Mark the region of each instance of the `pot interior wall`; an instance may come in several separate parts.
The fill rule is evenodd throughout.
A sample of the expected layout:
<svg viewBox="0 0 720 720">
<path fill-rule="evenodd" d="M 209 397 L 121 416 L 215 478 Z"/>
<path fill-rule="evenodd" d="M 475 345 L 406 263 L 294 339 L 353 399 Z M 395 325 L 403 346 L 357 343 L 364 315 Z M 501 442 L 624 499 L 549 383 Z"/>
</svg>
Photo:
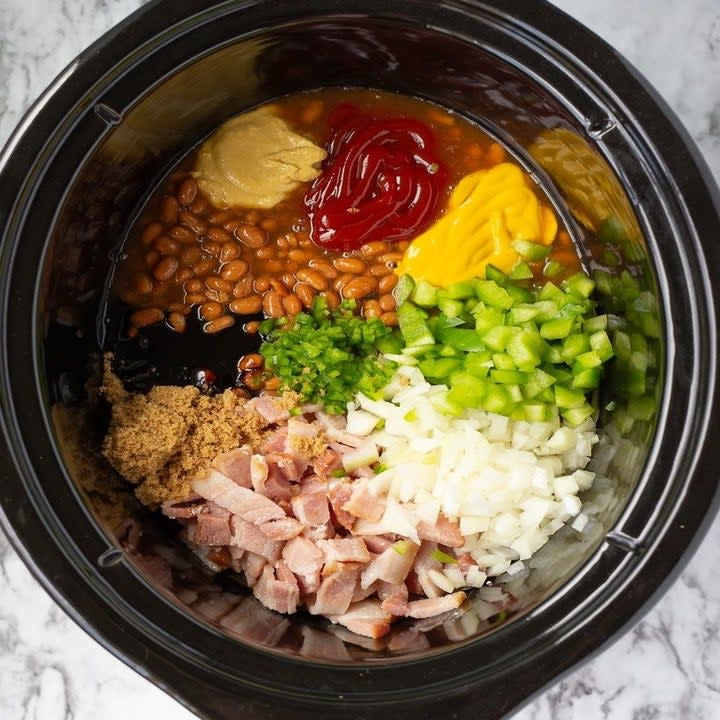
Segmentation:
<svg viewBox="0 0 720 720">
<path fill-rule="evenodd" d="M 492 604 L 493 593 L 479 593 L 470 612 L 446 622 L 399 629 L 383 643 L 365 640 L 303 615 L 283 619 L 263 609 L 230 577 L 213 583 L 174 546 L 173 528 L 150 513 L 136 512 L 145 527 L 143 538 L 130 534 L 123 520 L 137 509 L 128 490 L 96 453 L 107 416 L 92 394 L 106 332 L 102 313 L 112 261 L 122 250 L 122 239 L 144 197 L 176 160 L 222 121 L 254 105 L 291 92 L 332 85 L 370 86 L 425 97 L 479 121 L 537 175 L 576 235 L 589 270 L 608 269 L 618 278 L 623 270 L 648 292 L 644 297 L 652 307 L 655 285 L 642 234 L 630 200 L 598 149 L 613 129 L 565 99 L 485 48 L 429 29 L 408 29 L 393 22 L 343 18 L 308 21 L 233 40 L 233 18 L 138 63 L 106 90 L 76 130 L 75 173 L 52 228 L 42 273 L 43 287 L 39 305 L 45 340 L 47 403 L 68 474 L 109 534 L 117 533 L 142 574 L 166 597 L 202 617 L 236 639 L 276 651 L 299 654 L 308 659 L 340 661 L 435 651 L 485 635 L 529 612 L 570 579 L 596 551 L 628 501 L 640 475 L 653 433 L 653 413 L 633 419 L 626 402 L 627 378 L 612 372 L 599 404 L 616 403 L 601 416 L 602 436 L 594 465 L 600 477 L 584 498 L 594 516 L 584 533 L 565 528 L 532 560 L 532 572 L 506 585 L 516 599 L 506 614 Z M 635 349 L 657 377 L 663 364 L 657 327 L 646 327 Z M 608 309 L 622 316 L 624 309 L 615 288 L 606 288 Z M 647 387 L 651 400 L 661 388 Z M 71 168 L 69 150 L 61 161 Z M 217 49 L 203 53 L 215 41 Z"/>
</svg>

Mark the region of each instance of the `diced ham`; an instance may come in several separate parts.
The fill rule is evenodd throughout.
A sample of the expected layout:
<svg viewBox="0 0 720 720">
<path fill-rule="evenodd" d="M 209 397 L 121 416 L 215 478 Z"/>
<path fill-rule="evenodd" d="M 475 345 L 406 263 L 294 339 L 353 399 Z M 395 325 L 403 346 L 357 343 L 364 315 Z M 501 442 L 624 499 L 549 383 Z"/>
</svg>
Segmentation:
<svg viewBox="0 0 720 720">
<path fill-rule="evenodd" d="M 277 464 L 268 460 L 271 456 L 264 456 L 257 454 L 252 456 L 251 463 L 251 477 L 254 490 L 258 493 L 269 498 L 274 501 L 289 500 L 293 495 L 289 482 L 283 471 L 279 468 Z"/>
<path fill-rule="evenodd" d="M 384 514 L 386 505 L 385 500 L 374 495 L 369 489 L 367 482 L 360 481 L 353 483 L 352 492 L 350 499 L 342 505 L 342 509 L 354 516 L 372 522 L 378 522 Z"/>
<path fill-rule="evenodd" d="M 230 526 L 230 513 L 223 508 L 218 507 L 216 510 L 204 512 L 199 514 L 194 524 L 189 529 L 189 538 L 191 542 L 200 545 L 217 546 L 215 547 L 228 545 L 232 539 L 232 534 Z"/>
<path fill-rule="evenodd" d="M 252 450 L 247 446 L 243 446 L 218 455 L 213 462 L 211 466 L 229 478 L 242 487 L 248 488 L 252 487 L 250 470 L 251 464 Z"/>
<path fill-rule="evenodd" d="M 273 501 L 249 489 L 240 486 L 216 470 L 211 470 L 204 478 L 193 480 L 192 485 L 193 490 L 202 496 L 229 510 L 233 515 L 238 515 L 246 521 L 258 524 L 286 516 L 284 511 Z"/>
<path fill-rule="evenodd" d="M 304 524 L 293 518 L 287 517 L 269 521 L 258 526 L 263 534 L 271 540 L 280 541 L 286 541 L 299 535 L 304 530 Z"/>
<path fill-rule="evenodd" d="M 342 467 L 342 463 L 340 455 L 332 449 L 328 448 L 318 457 L 312 462 L 312 466 L 315 473 L 321 477 L 326 478 L 334 471 Z"/>
<path fill-rule="evenodd" d="M 440 597 L 415 600 L 408 603 L 408 616 L 415 618 L 426 618 L 433 617 L 460 607 L 466 598 L 466 593 L 459 591 L 454 593 Z"/>
<path fill-rule="evenodd" d="M 312 614 L 333 615 L 341 615 L 347 611 L 352 601 L 359 574 L 359 568 L 357 564 L 346 565 L 341 563 L 337 565 L 337 570 L 323 579 L 313 602 L 308 603 L 308 609 Z"/>
<path fill-rule="evenodd" d="M 312 542 L 301 535 L 288 541 L 282 550 L 282 556 L 287 566 L 299 579 L 305 593 L 316 591 L 320 583 L 320 573 L 324 560 L 323 552 Z"/>
<path fill-rule="evenodd" d="M 342 562 L 350 562 L 365 563 L 369 562 L 372 558 L 363 539 L 359 537 L 350 537 L 348 538 L 340 538 L 318 541 L 317 545 L 324 555 L 325 563 Z"/>
<path fill-rule="evenodd" d="M 266 565 L 253 588 L 253 593 L 262 604 L 278 613 L 291 614 L 295 612 L 300 598 L 299 588 L 291 573 L 287 575 L 281 571 L 282 579 L 278 578 L 270 565 Z"/>
<path fill-rule="evenodd" d="M 318 542 L 319 540 L 330 539 L 335 536 L 335 532 L 330 522 L 326 523 L 326 524 L 314 527 L 306 527 L 302 534 L 312 542 Z"/>
<path fill-rule="evenodd" d="M 409 595 L 407 586 L 405 584 L 393 585 L 382 581 L 378 581 L 377 586 L 377 593 L 383 608 L 392 615 L 400 617 L 407 615 L 408 605 L 408 599 Z"/>
<path fill-rule="evenodd" d="M 352 493 L 352 489 L 350 483 L 341 483 L 332 488 L 327 494 L 328 499 L 332 508 L 335 519 L 341 526 L 348 530 L 351 530 L 354 522 L 354 517 L 342 507 L 350 500 Z"/>
<path fill-rule="evenodd" d="M 443 595 L 444 591 L 439 588 L 432 579 L 429 574 L 430 570 L 442 571 L 442 564 L 431 555 L 437 550 L 437 543 L 426 540 L 422 542 L 421 547 L 416 557 L 413 569 L 416 573 L 417 579 L 423 594 L 430 598 L 435 598 Z"/>
<path fill-rule="evenodd" d="M 402 553 L 392 546 L 379 555 L 375 557 L 363 572 L 361 578 L 361 586 L 366 587 L 378 579 L 393 584 L 399 584 L 403 583 L 412 566 L 420 546 L 405 540 Z"/>
<path fill-rule="evenodd" d="M 339 624 L 360 635 L 376 639 L 389 633 L 392 616 L 384 610 L 378 600 L 364 600 L 350 606 L 347 612 L 340 615 L 329 616 L 332 622 Z"/>
<path fill-rule="evenodd" d="M 300 485 L 301 494 L 310 494 L 316 492 L 322 492 L 323 494 L 327 493 L 329 486 L 327 478 L 321 477 L 315 474 L 311 474 L 301 478 Z"/>
<path fill-rule="evenodd" d="M 328 522 L 330 518 L 329 506 L 325 492 L 312 492 L 307 494 L 303 493 L 294 497 L 290 501 L 291 509 L 296 518 L 305 525 L 314 526 L 322 525 Z"/>
<path fill-rule="evenodd" d="M 248 585 L 251 589 L 255 584 L 267 562 L 266 558 L 261 555 L 256 554 L 252 552 L 244 552 L 242 559 L 240 562 Z"/>
<path fill-rule="evenodd" d="M 288 410 L 278 398 L 266 395 L 260 395 L 248 401 L 247 405 L 253 409 L 265 420 L 267 424 L 276 424 L 288 419 L 291 416 Z"/>
<path fill-rule="evenodd" d="M 283 543 L 279 541 L 275 541 L 270 539 L 262 532 L 261 528 L 236 516 L 232 518 L 231 523 L 233 534 L 231 544 L 250 552 L 261 556 L 274 565 L 280 557 Z"/>
<path fill-rule="evenodd" d="M 389 548 L 394 543 L 390 540 L 382 535 L 368 535 L 363 537 L 364 541 L 368 549 L 373 553 L 380 554 Z"/>
<path fill-rule="evenodd" d="M 263 455 L 275 452 L 283 452 L 286 448 L 288 433 L 287 427 L 279 427 L 279 428 L 267 436 L 259 448 L 259 453 Z"/>
<path fill-rule="evenodd" d="M 353 595 L 352 602 L 355 603 L 365 599 L 371 596 L 376 593 L 377 589 L 378 582 L 372 584 L 367 588 L 363 588 L 358 582 Z"/>
<path fill-rule="evenodd" d="M 190 497 L 180 501 L 167 501 L 161 504 L 160 508 L 163 514 L 170 518 L 177 519 L 182 519 L 194 517 L 204 508 L 206 500 L 195 492 Z"/>
<path fill-rule="evenodd" d="M 423 521 L 418 522 L 417 527 L 418 536 L 422 539 L 434 541 L 441 545 L 458 548 L 463 546 L 465 542 L 463 536 L 461 535 L 458 523 L 447 519 L 444 515 L 440 514 L 434 526 Z"/>
</svg>

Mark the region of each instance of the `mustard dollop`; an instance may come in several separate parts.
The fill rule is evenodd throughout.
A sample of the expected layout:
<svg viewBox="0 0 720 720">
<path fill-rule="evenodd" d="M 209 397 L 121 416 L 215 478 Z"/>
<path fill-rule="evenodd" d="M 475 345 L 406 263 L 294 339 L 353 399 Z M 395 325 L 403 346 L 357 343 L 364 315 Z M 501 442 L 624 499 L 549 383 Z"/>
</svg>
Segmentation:
<svg viewBox="0 0 720 720">
<path fill-rule="evenodd" d="M 199 149 L 193 174 L 199 186 L 209 197 L 214 206 L 221 207 L 273 208 L 300 183 L 314 180 L 320 173 L 319 165 L 326 156 L 326 152 L 306 138 L 292 131 L 287 124 L 266 106 L 240 115 L 224 123 Z"/>
<path fill-rule="evenodd" d="M 505 162 L 486 170 L 476 171 L 462 178 L 451 194 L 446 214 L 427 230 L 413 240 L 396 270 L 397 274 L 408 274 L 416 279 L 424 279 L 438 286 L 445 287 L 456 281 L 484 276 L 486 265 L 491 264 L 508 273 L 521 258 L 511 243 L 519 239 L 551 245 L 557 232 L 557 221 L 552 211 L 538 200 L 521 169 L 514 164 Z"/>
</svg>

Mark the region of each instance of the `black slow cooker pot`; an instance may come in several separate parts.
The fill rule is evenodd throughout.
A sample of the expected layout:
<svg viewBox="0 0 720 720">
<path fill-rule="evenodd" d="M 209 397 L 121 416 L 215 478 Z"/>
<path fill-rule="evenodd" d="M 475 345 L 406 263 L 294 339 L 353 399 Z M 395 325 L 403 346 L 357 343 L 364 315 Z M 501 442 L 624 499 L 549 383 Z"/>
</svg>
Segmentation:
<svg viewBox="0 0 720 720">
<path fill-rule="evenodd" d="M 631 67 L 607 45 L 545 2 L 430 0 L 256 0 L 182 3 L 161 0 L 148 4 L 90 48 L 62 73 L 28 115 L 0 157 L 0 279 L 2 451 L 0 478 L 3 528 L 36 577 L 70 616 L 113 653 L 204 718 L 242 718 L 501 717 L 595 651 L 647 609 L 698 542 L 717 505 L 718 421 L 716 312 L 720 285 L 719 203 L 707 169 L 676 118 Z M 292 91 L 328 85 L 370 86 L 427 98 L 476 120 L 503 142 L 546 188 L 575 235 L 590 270 L 604 273 L 598 298 L 632 340 L 628 363 L 617 363 L 603 391 L 595 486 L 583 497 L 593 521 L 581 532 L 566 527 L 536 556 L 530 574 L 507 583 L 514 603 L 495 613 L 486 593 L 467 614 L 399 629 L 384 643 L 371 642 L 304 616 L 286 618 L 263 610 L 242 588 L 203 575 L 174 545 L 173 532 L 148 513 L 127 524 L 122 514 L 134 512 L 122 486 L 96 454 L 105 419 L 93 392 L 100 349 L 108 341 L 102 316 L 108 274 L 126 228 L 149 189 L 176 159 L 219 123 L 253 105 Z"/>
</svg>

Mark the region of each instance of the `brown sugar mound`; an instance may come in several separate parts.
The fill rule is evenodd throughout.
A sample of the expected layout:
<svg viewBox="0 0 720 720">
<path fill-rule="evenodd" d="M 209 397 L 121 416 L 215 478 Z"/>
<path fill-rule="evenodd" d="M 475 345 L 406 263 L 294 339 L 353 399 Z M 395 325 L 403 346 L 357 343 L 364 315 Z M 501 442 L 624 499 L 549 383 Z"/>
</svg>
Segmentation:
<svg viewBox="0 0 720 720">
<path fill-rule="evenodd" d="M 136 485 L 136 495 L 143 504 L 153 506 L 169 500 L 181 500 L 191 495 L 191 481 L 206 472 L 217 455 L 244 444 L 255 446 L 261 441 L 261 418 L 245 407 L 245 399 L 230 390 L 216 396 L 204 396 L 195 387 L 157 386 L 144 395 L 127 392 L 111 368 L 111 356 L 106 356 L 102 390 L 111 407 L 111 422 L 102 447 L 103 454 L 115 469 L 127 480 Z"/>
</svg>

